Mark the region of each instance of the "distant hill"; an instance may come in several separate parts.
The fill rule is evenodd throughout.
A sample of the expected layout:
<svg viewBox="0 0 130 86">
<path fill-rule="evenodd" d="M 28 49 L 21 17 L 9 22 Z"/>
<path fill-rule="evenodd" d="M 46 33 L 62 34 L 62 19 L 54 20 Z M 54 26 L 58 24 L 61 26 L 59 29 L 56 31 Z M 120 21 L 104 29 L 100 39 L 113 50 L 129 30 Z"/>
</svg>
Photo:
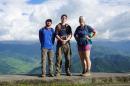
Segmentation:
<svg viewBox="0 0 130 86">
<path fill-rule="evenodd" d="M 36 42 L 20 42 L 14 41 L 12 42 L 0 42 L 0 74 L 11 74 L 30 73 L 41 73 L 41 69 L 40 64 L 41 60 L 40 53 L 40 44 Z M 129 49 L 130 47 L 130 42 L 128 41 L 120 41 L 116 42 L 110 41 L 95 41 L 94 40 L 91 54 L 92 66 L 92 71 L 95 72 L 130 72 L 130 53 Z M 71 43 L 72 51 L 72 71 L 75 72 L 81 72 L 82 70 L 79 57 L 78 54 L 76 44 L 77 43 L 73 42 Z M 55 57 L 54 60 L 55 62 Z M 63 68 L 64 70 L 64 67 Z"/>
<path fill-rule="evenodd" d="M 23 74 L 27 73 L 27 71 L 33 70 L 31 69 L 35 67 L 31 64 L 35 62 L 33 61 L 32 60 L 27 58 L 28 57 L 23 57 L 23 56 L 16 54 L 18 55 L 10 55 L 3 53 L 5 54 L 1 53 L 0 54 L 0 74 L 20 74 L 18 73 Z"/>
</svg>

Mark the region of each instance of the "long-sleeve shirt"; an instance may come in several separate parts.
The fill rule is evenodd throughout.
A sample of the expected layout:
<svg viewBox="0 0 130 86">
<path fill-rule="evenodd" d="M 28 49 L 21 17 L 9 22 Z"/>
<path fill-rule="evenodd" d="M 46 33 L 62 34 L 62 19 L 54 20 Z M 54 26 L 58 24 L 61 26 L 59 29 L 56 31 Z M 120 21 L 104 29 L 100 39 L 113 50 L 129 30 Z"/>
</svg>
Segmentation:
<svg viewBox="0 0 130 86">
<path fill-rule="evenodd" d="M 41 48 L 52 49 L 53 47 L 54 42 L 55 38 L 55 33 L 53 28 L 48 28 L 44 27 L 40 29 L 39 32 L 39 39 L 41 44 Z"/>
</svg>

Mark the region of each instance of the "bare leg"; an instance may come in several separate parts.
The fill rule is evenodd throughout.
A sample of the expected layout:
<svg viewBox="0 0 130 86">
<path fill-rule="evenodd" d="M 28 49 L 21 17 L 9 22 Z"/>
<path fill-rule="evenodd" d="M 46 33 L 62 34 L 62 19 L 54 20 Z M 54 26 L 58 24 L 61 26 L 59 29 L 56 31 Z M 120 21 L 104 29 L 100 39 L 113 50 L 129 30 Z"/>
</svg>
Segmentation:
<svg viewBox="0 0 130 86">
<path fill-rule="evenodd" d="M 90 54 L 90 50 L 86 50 L 88 51 L 85 51 L 85 57 L 87 69 L 87 71 L 90 71 L 91 69 L 91 65 Z"/>
<path fill-rule="evenodd" d="M 86 60 L 84 58 L 84 53 L 81 51 L 79 51 L 79 54 L 82 66 L 83 70 L 82 74 L 83 72 L 83 75 L 86 71 Z"/>
<path fill-rule="evenodd" d="M 91 65 L 90 54 L 90 50 L 88 50 L 84 52 L 85 56 L 86 65 L 87 67 L 84 75 L 83 73 L 83 76 L 89 76 L 90 75 Z"/>
</svg>

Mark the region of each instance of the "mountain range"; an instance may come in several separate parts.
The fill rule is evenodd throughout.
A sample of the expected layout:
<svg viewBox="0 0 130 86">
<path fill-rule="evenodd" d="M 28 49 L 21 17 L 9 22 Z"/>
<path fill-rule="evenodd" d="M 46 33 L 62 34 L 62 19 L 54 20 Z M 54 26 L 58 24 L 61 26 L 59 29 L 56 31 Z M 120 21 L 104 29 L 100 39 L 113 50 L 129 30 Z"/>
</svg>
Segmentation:
<svg viewBox="0 0 130 86">
<path fill-rule="evenodd" d="M 41 64 L 40 49 L 40 44 L 37 42 L 29 42 L 11 41 L 3 41 L 1 42 L 0 43 L 0 74 L 37 74 L 41 73 Z M 130 46 L 130 41 L 118 41 L 100 40 L 96 40 L 92 42 L 94 43 L 93 44 L 91 52 L 92 70 L 94 72 L 130 72 L 130 50 L 129 52 Z M 72 56 L 72 69 L 71 67 L 72 72 L 81 72 L 82 70 L 82 69 L 79 57 L 77 50 L 77 45 L 75 42 L 71 42 Z M 63 65 L 63 72 L 64 70 L 64 64 Z M 54 64 L 55 62 L 55 56 L 54 58 Z M 64 58 L 63 57 L 63 61 L 64 63 Z M 55 52 L 55 48 L 54 46 L 54 50 Z"/>
</svg>

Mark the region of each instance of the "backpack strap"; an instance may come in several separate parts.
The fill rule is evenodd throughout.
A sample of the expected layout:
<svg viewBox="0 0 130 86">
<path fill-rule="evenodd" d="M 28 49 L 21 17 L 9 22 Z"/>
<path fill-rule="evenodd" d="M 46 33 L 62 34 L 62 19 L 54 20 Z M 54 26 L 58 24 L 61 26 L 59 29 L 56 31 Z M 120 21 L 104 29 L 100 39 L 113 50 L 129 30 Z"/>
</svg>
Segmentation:
<svg viewBox="0 0 130 86">
<path fill-rule="evenodd" d="M 51 32 L 54 33 L 53 27 L 52 29 L 51 27 Z"/>
<path fill-rule="evenodd" d="M 60 22 L 56 27 L 56 29 L 58 32 L 61 31 L 62 26 Z M 66 28 L 70 25 L 66 24 L 65 25 L 66 31 L 68 31 L 68 28 Z"/>
<path fill-rule="evenodd" d="M 84 27 L 86 32 L 88 33 L 88 25 L 85 25 Z"/>
</svg>

